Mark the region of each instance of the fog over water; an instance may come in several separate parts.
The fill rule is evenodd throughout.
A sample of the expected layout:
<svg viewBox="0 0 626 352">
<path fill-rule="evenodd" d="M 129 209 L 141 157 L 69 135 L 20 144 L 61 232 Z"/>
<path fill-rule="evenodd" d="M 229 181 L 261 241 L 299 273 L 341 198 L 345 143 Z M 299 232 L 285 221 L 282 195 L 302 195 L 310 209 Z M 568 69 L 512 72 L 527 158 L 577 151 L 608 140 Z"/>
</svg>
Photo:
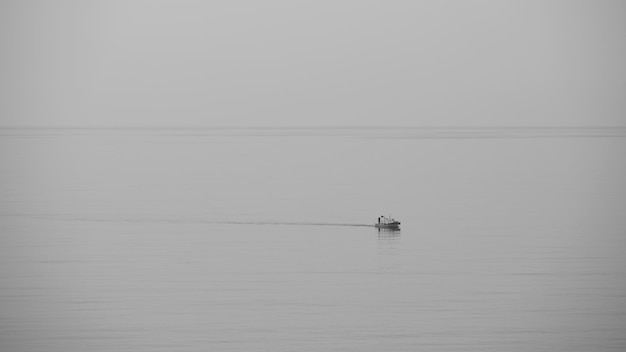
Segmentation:
<svg viewBox="0 0 626 352">
<path fill-rule="evenodd" d="M 0 59 L 0 113 L 2 125 L 34 127 L 171 126 L 380 126 L 624 126 L 626 87 L 626 40 L 626 4 L 621 1 L 530 0 L 526 1 L 401 1 L 198 1 L 56 0 L 10 1 L 0 3 L 0 44 L 4 52 Z"/>
<path fill-rule="evenodd" d="M 0 6 L 0 351 L 56 352 L 154 351 L 626 351 L 626 219 L 626 69 L 626 2 L 609 0 L 335 1 L 6 0 Z M 381 214 L 401 220 L 400 231 L 379 231 L 373 224 Z"/>
</svg>

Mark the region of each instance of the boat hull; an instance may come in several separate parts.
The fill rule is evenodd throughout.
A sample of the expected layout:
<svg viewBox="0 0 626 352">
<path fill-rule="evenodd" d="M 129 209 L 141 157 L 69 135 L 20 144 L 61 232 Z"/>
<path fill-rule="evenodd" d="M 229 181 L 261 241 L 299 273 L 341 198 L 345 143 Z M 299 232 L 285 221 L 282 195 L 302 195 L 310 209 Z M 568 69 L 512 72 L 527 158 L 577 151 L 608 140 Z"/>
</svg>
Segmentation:
<svg viewBox="0 0 626 352">
<path fill-rule="evenodd" d="M 400 223 L 401 222 L 395 222 L 391 223 L 378 223 L 374 225 L 376 228 L 383 229 L 399 229 Z"/>
</svg>

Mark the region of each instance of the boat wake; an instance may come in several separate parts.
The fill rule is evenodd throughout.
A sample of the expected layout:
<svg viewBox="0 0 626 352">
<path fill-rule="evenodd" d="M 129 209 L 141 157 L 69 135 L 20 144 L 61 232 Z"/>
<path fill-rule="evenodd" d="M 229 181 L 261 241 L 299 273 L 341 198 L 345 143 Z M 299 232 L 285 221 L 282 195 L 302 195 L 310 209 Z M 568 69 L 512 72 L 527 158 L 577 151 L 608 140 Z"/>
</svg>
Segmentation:
<svg viewBox="0 0 626 352">
<path fill-rule="evenodd" d="M 248 225 L 277 225 L 300 226 L 333 226 L 356 227 L 374 227 L 374 225 L 364 224 L 340 223 L 311 222 L 275 222 L 253 221 L 217 221 L 209 223 L 220 224 Z"/>
<path fill-rule="evenodd" d="M 11 216 L 23 217 L 42 220 L 81 222 L 121 223 L 141 223 L 186 224 L 211 224 L 216 225 L 220 224 L 227 225 L 251 225 L 284 226 L 320 226 L 343 227 L 374 227 L 374 225 L 367 224 L 347 223 L 315 222 L 295 222 L 273 221 L 253 221 L 221 220 L 190 219 L 160 218 L 116 218 L 94 217 L 70 217 L 48 214 L 11 214 Z"/>
</svg>

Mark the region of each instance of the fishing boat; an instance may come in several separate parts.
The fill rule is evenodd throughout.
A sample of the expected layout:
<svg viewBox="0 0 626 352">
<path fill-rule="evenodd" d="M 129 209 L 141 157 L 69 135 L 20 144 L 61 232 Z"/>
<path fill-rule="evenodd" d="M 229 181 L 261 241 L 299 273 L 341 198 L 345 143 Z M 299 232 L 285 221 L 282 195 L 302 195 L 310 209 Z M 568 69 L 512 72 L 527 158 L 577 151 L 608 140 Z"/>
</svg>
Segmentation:
<svg viewBox="0 0 626 352">
<path fill-rule="evenodd" d="M 374 226 L 377 228 L 382 229 L 386 229 L 399 230 L 399 225 L 402 224 L 398 221 L 390 217 L 380 216 L 377 222 Z"/>
</svg>

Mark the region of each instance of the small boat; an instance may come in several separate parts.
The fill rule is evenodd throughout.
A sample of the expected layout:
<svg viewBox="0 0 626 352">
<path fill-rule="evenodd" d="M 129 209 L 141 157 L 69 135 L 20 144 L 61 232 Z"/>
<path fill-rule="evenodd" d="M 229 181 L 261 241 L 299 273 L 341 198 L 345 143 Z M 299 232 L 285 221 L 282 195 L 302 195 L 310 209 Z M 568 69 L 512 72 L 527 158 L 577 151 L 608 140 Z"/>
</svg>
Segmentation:
<svg viewBox="0 0 626 352">
<path fill-rule="evenodd" d="M 382 229 L 386 229 L 399 230 L 399 225 L 402 224 L 398 221 L 390 217 L 381 216 L 378 218 L 378 222 L 374 225 L 377 228 Z"/>
</svg>

